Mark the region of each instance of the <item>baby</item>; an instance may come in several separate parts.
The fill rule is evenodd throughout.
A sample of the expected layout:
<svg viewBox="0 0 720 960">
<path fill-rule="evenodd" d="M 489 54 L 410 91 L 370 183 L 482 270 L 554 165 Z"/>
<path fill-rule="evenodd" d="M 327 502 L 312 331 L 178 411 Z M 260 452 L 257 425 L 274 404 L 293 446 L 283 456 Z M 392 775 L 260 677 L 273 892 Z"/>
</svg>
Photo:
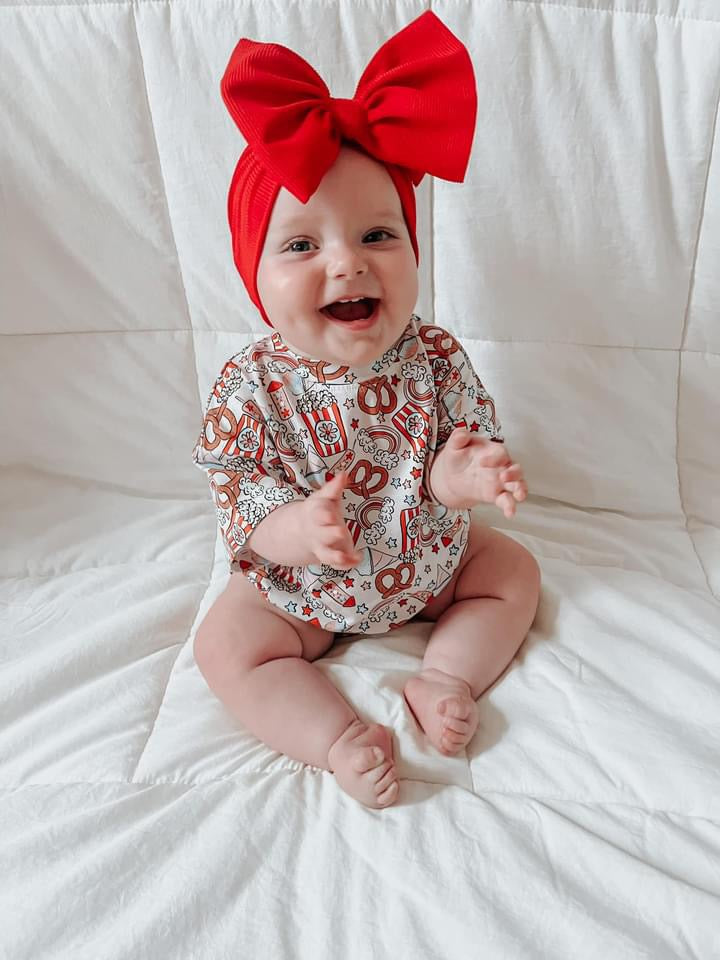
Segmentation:
<svg viewBox="0 0 720 960">
<path fill-rule="evenodd" d="M 385 807 L 397 800 L 399 789 L 390 729 L 365 722 L 312 662 L 330 650 L 336 633 L 382 634 L 415 618 L 434 622 L 420 672 L 403 688 L 408 707 L 434 748 L 449 756 L 464 748 L 478 728 L 477 698 L 502 674 L 527 634 L 538 604 L 539 574 L 536 562 L 520 544 L 470 518 L 469 508 L 480 502 L 494 504 L 509 518 L 528 493 L 522 470 L 505 448 L 493 405 L 457 339 L 440 327 L 424 324 L 413 312 L 418 292 L 414 188 L 424 172 L 462 181 L 476 118 L 474 78 L 467 51 L 433 13 L 425 13 L 382 47 L 363 75 L 353 100 L 333 100 L 313 69 L 285 47 L 240 40 L 223 79 L 223 96 L 249 143 L 233 177 L 228 206 L 236 262 L 251 296 L 274 331 L 229 359 L 212 389 L 194 461 L 207 472 L 233 575 L 196 632 L 195 657 L 206 682 L 241 724 L 276 751 L 332 772 L 341 788 L 368 807 Z M 404 101 L 399 91 L 411 86 L 415 94 Z"/>
</svg>

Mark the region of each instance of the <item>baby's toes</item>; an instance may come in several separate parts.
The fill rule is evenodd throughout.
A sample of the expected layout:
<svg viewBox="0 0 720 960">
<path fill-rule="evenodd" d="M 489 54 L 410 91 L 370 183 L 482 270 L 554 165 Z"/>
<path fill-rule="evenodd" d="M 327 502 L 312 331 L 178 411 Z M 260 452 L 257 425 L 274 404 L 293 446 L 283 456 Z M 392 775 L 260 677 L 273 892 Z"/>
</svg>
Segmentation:
<svg viewBox="0 0 720 960">
<path fill-rule="evenodd" d="M 472 701 L 455 697 L 451 697 L 443 700 L 438 705 L 438 712 L 445 717 L 448 723 L 454 720 L 467 720 L 473 707 Z"/>
<path fill-rule="evenodd" d="M 391 804 L 396 798 L 398 794 L 399 786 L 398 782 L 395 778 L 382 792 L 377 795 L 377 802 L 383 806 Z"/>
<path fill-rule="evenodd" d="M 469 728 L 469 720 L 453 718 L 447 719 L 446 717 L 443 729 L 446 732 L 453 732 L 462 735 L 466 735 Z"/>
<path fill-rule="evenodd" d="M 454 756 L 463 749 L 466 744 L 465 740 L 459 742 L 455 741 L 449 741 L 446 737 L 442 737 L 441 740 L 440 749 L 442 753 L 448 756 Z"/>
<path fill-rule="evenodd" d="M 357 750 L 352 760 L 352 766 L 356 772 L 363 774 L 380 766 L 385 759 L 385 755 L 381 748 L 374 746 L 368 746 Z"/>
<path fill-rule="evenodd" d="M 395 799 L 399 785 L 398 783 L 397 774 L 394 763 L 388 761 L 381 766 L 380 771 L 380 775 L 377 780 L 374 787 L 375 795 L 379 803 L 384 804 L 390 803 Z M 374 777 L 375 771 L 368 775 Z"/>
</svg>

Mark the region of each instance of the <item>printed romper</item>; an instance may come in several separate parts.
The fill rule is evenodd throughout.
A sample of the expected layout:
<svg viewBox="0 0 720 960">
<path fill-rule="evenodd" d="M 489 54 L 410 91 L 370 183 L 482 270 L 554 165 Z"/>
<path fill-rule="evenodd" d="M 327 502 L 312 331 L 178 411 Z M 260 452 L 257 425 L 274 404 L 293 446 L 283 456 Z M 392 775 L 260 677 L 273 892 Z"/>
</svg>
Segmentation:
<svg viewBox="0 0 720 960">
<path fill-rule="evenodd" d="M 462 558 L 468 540 L 469 510 L 447 508 L 435 500 L 425 483 L 435 455 L 456 426 L 503 440 L 493 404 L 459 342 L 443 328 L 426 325 L 414 314 L 400 338 L 382 357 L 367 367 L 355 368 L 306 358 L 293 352 L 275 332 L 246 347 L 226 363 L 209 396 L 202 432 L 192 456 L 196 465 L 207 471 L 220 529 L 234 572 L 239 571 L 261 590 L 269 602 L 303 620 L 337 633 L 382 634 L 414 617 L 445 586 Z M 344 519 L 363 561 L 355 568 L 341 571 L 327 565 L 289 566 L 268 562 L 252 550 L 247 541 L 256 526 L 278 506 L 308 497 L 342 469 L 349 473 L 348 487 L 343 492 Z"/>
</svg>

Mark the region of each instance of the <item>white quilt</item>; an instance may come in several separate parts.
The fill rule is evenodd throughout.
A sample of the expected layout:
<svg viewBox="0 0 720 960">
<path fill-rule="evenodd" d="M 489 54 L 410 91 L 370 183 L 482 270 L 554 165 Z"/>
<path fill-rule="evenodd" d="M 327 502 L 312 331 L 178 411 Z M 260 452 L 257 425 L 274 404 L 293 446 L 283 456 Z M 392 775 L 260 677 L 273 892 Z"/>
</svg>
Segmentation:
<svg viewBox="0 0 720 960">
<path fill-rule="evenodd" d="M 720 262 L 720 5 L 714 0 L 156 0 L 0 2 L 0 464 L 0 959 L 5 960 L 296 960 L 475 960 L 717 960 L 720 956 Z M 225 209 L 228 185 L 243 143 L 219 96 L 219 80 L 239 36 L 288 44 L 315 65 L 335 96 L 348 96 L 378 45 L 430 6 L 469 47 L 477 75 L 480 112 L 466 184 L 424 181 L 419 191 L 422 290 L 417 312 L 460 335 L 497 406 L 510 450 L 524 466 L 532 493 L 511 524 L 488 507 L 481 515 L 531 548 L 543 568 L 543 598 L 533 630 L 507 673 L 481 701 L 481 727 L 465 753 L 448 760 L 424 744 L 402 702 L 401 686 L 420 661 L 430 625 L 414 623 L 385 637 L 339 644 L 319 663 L 360 713 L 393 727 L 402 783 L 399 804 L 382 812 L 363 809 L 339 790 L 330 774 L 286 760 L 240 729 L 209 692 L 192 658 L 193 632 L 228 577 L 206 480 L 190 461 L 206 397 L 224 360 L 265 329 L 233 266 Z"/>
</svg>

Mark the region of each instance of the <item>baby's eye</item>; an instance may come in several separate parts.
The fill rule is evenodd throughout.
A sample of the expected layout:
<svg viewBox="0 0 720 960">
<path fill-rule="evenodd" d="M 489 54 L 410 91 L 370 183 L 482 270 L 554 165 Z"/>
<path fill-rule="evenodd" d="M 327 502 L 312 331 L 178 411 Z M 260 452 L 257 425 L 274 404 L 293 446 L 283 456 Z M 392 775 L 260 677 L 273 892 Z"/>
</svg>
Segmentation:
<svg viewBox="0 0 720 960">
<path fill-rule="evenodd" d="M 378 229 L 370 232 L 363 237 L 363 242 L 368 242 L 370 243 L 379 242 L 386 239 L 392 239 L 394 235 L 383 229 Z"/>
<path fill-rule="evenodd" d="M 286 248 L 287 251 L 292 252 L 299 252 L 297 253 L 309 252 L 311 246 L 311 242 L 307 240 L 294 240 Z"/>
</svg>

